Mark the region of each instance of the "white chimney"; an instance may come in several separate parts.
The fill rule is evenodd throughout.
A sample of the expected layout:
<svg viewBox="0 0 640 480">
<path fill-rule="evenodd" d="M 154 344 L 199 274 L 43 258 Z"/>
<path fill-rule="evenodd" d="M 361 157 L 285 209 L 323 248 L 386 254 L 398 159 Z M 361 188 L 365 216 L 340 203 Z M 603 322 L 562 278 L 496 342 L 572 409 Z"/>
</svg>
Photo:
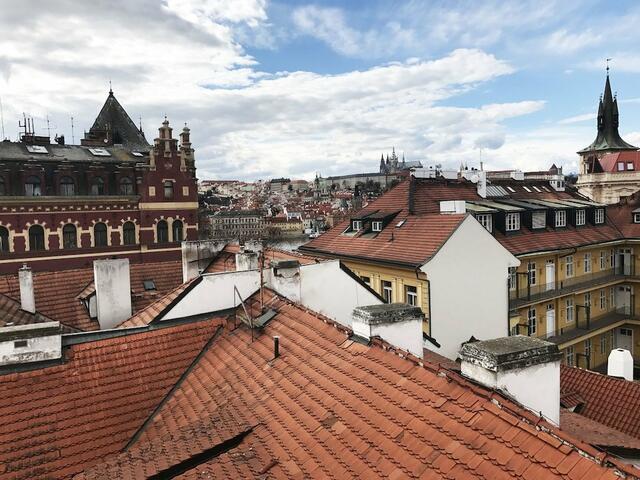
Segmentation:
<svg viewBox="0 0 640 480">
<path fill-rule="evenodd" d="M 241 271 L 254 270 L 258 269 L 259 265 L 259 254 L 253 251 L 244 248 L 240 252 L 236 253 L 235 258 L 236 271 Z"/>
<path fill-rule="evenodd" d="M 271 261 L 271 274 L 268 282 L 268 286 L 293 302 L 301 302 L 301 283 L 300 264 L 298 260 L 283 260 L 276 262 Z"/>
<path fill-rule="evenodd" d="M 32 314 L 36 312 L 33 278 L 32 269 L 25 264 L 19 270 L 19 281 L 20 295 L 21 309 Z"/>
<path fill-rule="evenodd" d="M 508 337 L 463 344 L 460 354 L 462 374 L 490 388 L 501 390 L 523 406 L 537 414 L 541 414 L 552 423 L 559 426 L 560 416 L 560 353 L 557 345 L 534 337 L 517 335 Z"/>
<path fill-rule="evenodd" d="M 181 242 L 182 260 L 183 282 L 186 282 L 198 276 L 217 254 L 226 246 L 226 242 L 215 240 L 198 240 L 196 241 L 185 241 Z"/>
<path fill-rule="evenodd" d="M 453 200 L 449 201 L 440 201 L 440 214 L 462 214 L 466 213 L 466 202 L 463 200 Z"/>
<path fill-rule="evenodd" d="M 129 260 L 125 258 L 123 259 L 114 259 L 98 260 L 94 261 L 94 280 L 96 292 L 96 304 L 98 321 L 101 329 L 107 329 L 114 328 L 132 315 L 131 298 L 131 288 L 130 283 Z"/>
<path fill-rule="evenodd" d="M 35 362 L 58 359 L 62 357 L 62 348 L 60 323 L 56 321 L 23 325 L 9 326 L 0 328 L 0 366 L 14 364 Z"/>
<path fill-rule="evenodd" d="M 623 378 L 630 381 L 633 381 L 633 357 L 629 351 L 621 348 L 618 348 L 611 351 L 608 358 L 607 374 L 611 376 Z"/>
<path fill-rule="evenodd" d="M 419 307 L 412 306 L 402 303 L 393 303 L 358 307 L 353 310 L 352 319 L 352 328 L 354 335 L 368 340 L 372 337 L 377 336 L 398 348 L 408 351 L 419 358 L 423 358 L 423 314 Z"/>
</svg>

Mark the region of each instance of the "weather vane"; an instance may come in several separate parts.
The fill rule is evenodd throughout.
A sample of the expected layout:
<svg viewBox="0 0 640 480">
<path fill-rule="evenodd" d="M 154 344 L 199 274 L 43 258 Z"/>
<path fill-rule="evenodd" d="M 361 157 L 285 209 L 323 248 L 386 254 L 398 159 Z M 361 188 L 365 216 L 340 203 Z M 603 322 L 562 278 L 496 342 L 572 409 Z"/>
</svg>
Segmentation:
<svg viewBox="0 0 640 480">
<path fill-rule="evenodd" d="M 609 64 L 609 62 L 613 59 L 611 58 L 606 58 L 606 70 L 608 75 L 610 69 Z"/>
</svg>

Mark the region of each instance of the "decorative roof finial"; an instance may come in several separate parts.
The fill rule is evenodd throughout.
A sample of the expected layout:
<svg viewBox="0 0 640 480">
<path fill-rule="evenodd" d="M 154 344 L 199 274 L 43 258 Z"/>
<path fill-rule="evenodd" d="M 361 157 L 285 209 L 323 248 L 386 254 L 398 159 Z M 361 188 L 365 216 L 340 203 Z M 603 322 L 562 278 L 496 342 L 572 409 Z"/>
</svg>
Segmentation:
<svg viewBox="0 0 640 480">
<path fill-rule="evenodd" d="M 609 69 L 610 71 L 609 63 L 612 59 L 613 58 L 606 58 L 606 67 L 607 77 L 609 74 Z"/>
<path fill-rule="evenodd" d="M 112 96 L 113 94 L 112 86 L 112 82 L 110 78 L 109 83 L 109 95 Z"/>
</svg>

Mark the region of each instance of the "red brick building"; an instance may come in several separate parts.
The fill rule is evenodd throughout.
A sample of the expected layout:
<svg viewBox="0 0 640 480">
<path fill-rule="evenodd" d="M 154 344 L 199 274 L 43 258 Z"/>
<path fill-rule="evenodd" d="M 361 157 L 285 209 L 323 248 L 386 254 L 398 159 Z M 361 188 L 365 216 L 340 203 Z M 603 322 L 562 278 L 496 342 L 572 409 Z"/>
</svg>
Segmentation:
<svg viewBox="0 0 640 480">
<path fill-rule="evenodd" d="M 14 273 L 25 262 L 37 271 L 87 267 L 96 259 L 116 256 L 127 257 L 134 263 L 180 259 L 180 241 L 197 239 L 197 182 L 189 129 L 185 126 L 177 139 L 173 138 L 172 130 L 166 117 L 152 146 L 148 143 L 141 128 L 137 127 L 110 91 L 104 106 L 80 145 L 65 145 L 64 138 L 56 138 L 56 143 L 51 145 L 49 137 L 36 136 L 27 126 L 20 142 L 0 141 L 0 273 Z"/>
</svg>

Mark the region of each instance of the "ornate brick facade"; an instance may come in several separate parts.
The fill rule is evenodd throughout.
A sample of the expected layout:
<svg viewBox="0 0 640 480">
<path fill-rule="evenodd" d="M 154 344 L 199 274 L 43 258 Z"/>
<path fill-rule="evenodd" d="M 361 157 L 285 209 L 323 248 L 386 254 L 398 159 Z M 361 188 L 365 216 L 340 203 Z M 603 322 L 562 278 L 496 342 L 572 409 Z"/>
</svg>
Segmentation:
<svg viewBox="0 0 640 480">
<path fill-rule="evenodd" d="M 38 271 L 90 266 L 95 259 L 111 257 L 127 257 L 133 262 L 142 262 L 180 259 L 180 241 L 197 239 L 197 182 L 189 129 L 185 125 L 178 139 L 174 139 L 166 117 L 152 146 L 148 144 L 141 129 L 135 126 L 111 91 L 109 97 L 90 131 L 86 133 L 81 145 L 50 144 L 48 137 L 37 137 L 27 129 L 20 142 L 0 142 L 0 273 L 13 273 L 25 262 Z"/>
</svg>

